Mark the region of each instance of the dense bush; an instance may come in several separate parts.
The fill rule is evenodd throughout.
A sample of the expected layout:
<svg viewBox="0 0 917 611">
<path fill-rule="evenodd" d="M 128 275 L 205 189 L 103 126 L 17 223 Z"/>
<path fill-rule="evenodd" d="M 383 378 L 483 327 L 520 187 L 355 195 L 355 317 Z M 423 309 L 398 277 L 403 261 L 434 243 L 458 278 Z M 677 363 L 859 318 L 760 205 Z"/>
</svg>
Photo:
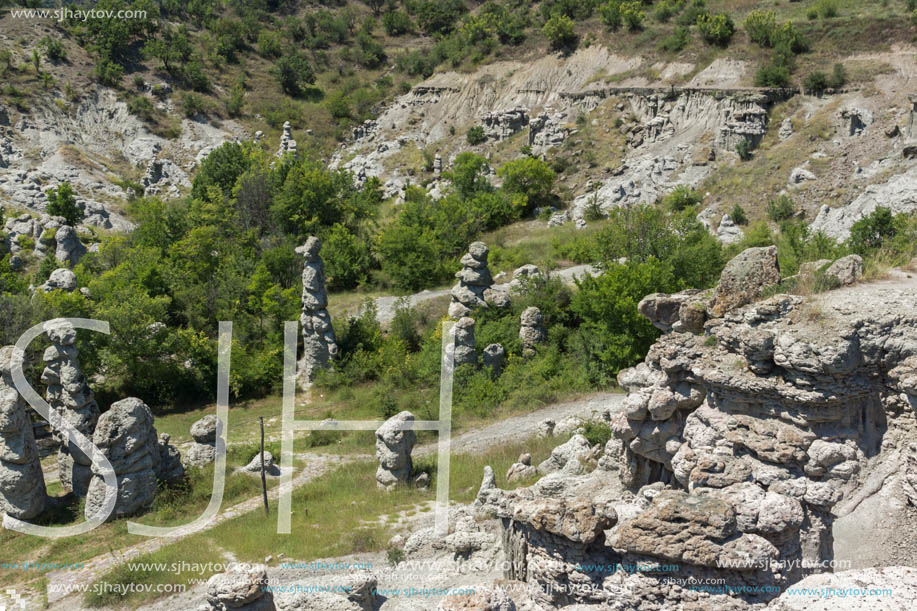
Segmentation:
<svg viewBox="0 0 917 611">
<path fill-rule="evenodd" d="M 690 43 L 690 29 L 684 26 L 677 26 L 671 35 L 667 36 L 660 41 L 659 48 L 664 51 L 675 53 L 682 51 Z"/>
<path fill-rule="evenodd" d="M 518 195 L 525 200 L 520 204 L 527 209 L 548 205 L 552 202 L 555 174 L 545 161 L 531 157 L 525 157 L 520 159 L 506 163 L 496 172 L 503 180 L 503 189 L 512 195 Z"/>
<path fill-rule="evenodd" d="M 274 75 L 284 92 L 292 96 L 299 96 L 306 85 L 314 83 L 315 76 L 310 64 L 304 55 L 299 52 L 293 52 L 282 57 L 275 62 L 272 70 Z"/>
<path fill-rule="evenodd" d="M 393 10 L 386 13 L 382 18 L 383 26 L 387 34 L 391 36 L 400 36 L 411 33 L 413 29 L 413 23 L 409 15 L 402 11 L 397 10 Z"/>
<path fill-rule="evenodd" d="M 754 10 L 749 13 L 744 23 L 744 28 L 748 34 L 750 39 L 757 44 L 764 47 L 773 47 L 776 31 L 775 11 L 762 11 Z"/>
<path fill-rule="evenodd" d="M 791 218 L 795 213 L 795 207 L 793 202 L 787 195 L 781 195 L 768 203 L 767 210 L 768 217 L 773 221 L 778 222 Z"/>
<path fill-rule="evenodd" d="M 486 135 L 482 126 L 477 125 L 470 128 L 466 134 L 466 141 L 472 146 L 483 143 L 486 139 Z"/>
<path fill-rule="evenodd" d="M 574 45 L 577 39 L 574 27 L 574 23 L 572 19 L 562 14 L 554 14 L 545 23 L 542 29 L 542 34 L 550 41 L 552 49 L 560 49 Z"/>
<path fill-rule="evenodd" d="M 46 192 L 48 202 L 46 211 L 49 215 L 63 217 L 68 225 L 76 226 L 81 222 L 85 215 L 83 210 L 77 204 L 73 192 L 72 186 L 68 182 L 63 182 L 55 189 L 51 189 Z"/>
<path fill-rule="evenodd" d="M 731 217 L 734 222 L 739 225 L 748 225 L 748 219 L 746 213 L 744 209 L 741 205 L 737 203 L 733 208 L 730 214 Z"/>
<path fill-rule="evenodd" d="M 645 12 L 643 11 L 641 2 L 637 1 L 621 2 L 619 9 L 622 22 L 626 25 L 629 30 L 638 30 L 642 28 L 645 16 Z"/>
<path fill-rule="evenodd" d="M 679 185 L 670 193 L 663 197 L 660 203 L 666 209 L 675 212 L 682 212 L 686 207 L 695 206 L 701 203 L 702 197 L 700 193 L 684 185 Z"/>
<path fill-rule="evenodd" d="M 735 26 L 730 16 L 726 13 L 720 13 L 713 15 L 705 14 L 698 17 L 697 24 L 698 29 L 703 37 L 708 43 L 719 46 L 724 47 L 728 45 L 735 31 Z"/>
</svg>

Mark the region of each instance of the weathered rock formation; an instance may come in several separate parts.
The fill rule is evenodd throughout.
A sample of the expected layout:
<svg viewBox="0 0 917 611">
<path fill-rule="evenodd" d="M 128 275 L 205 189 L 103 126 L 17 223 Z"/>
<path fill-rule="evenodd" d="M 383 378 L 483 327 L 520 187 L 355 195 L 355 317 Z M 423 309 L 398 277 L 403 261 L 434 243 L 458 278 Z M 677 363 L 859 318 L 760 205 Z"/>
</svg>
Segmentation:
<svg viewBox="0 0 917 611">
<path fill-rule="evenodd" d="M 86 247 L 81 243 L 73 227 L 66 225 L 64 218 L 45 215 L 38 218 L 25 214 L 6 221 L 4 228 L 7 233 L 6 241 L 11 257 L 10 264 L 16 270 L 25 262 L 24 257 L 32 247 L 37 257 L 42 258 L 52 253 L 59 262 L 75 265 L 87 251 Z"/>
<path fill-rule="evenodd" d="M 282 157 L 290 152 L 295 159 L 297 156 L 297 142 L 292 137 L 292 130 L 290 122 L 286 121 L 283 125 L 279 148 L 277 152 L 277 157 Z"/>
<path fill-rule="evenodd" d="M 500 344 L 494 343 L 496 344 L 489 344 L 484 350 L 482 361 L 484 366 L 489 368 L 495 375 L 499 375 L 502 371 L 505 364 L 506 355 L 504 347 Z"/>
<path fill-rule="evenodd" d="M 76 276 L 71 270 L 64 268 L 60 268 L 53 271 L 46 282 L 39 287 L 44 292 L 49 292 L 55 290 L 61 290 L 67 292 L 72 292 L 77 289 L 77 280 Z"/>
<path fill-rule="evenodd" d="M 833 278 L 841 285 L 849 285 L 854 283 L 861 279 L 863 275 L 863 258 L 859 255 L 853 254 L 841 258 L 833 262 L 824 272 L 825 276 Z"/>
<path fill-rule="evenodd" d="M 93 442 L 110 462 L 117 478 L 118 487 L 115 507 L 109 519 L 113 519 L 135 514 L 151 505 L 157 489 L 156 471 L 160 463 L 159 439 L 153 424 L 154 418 L 148 406 L 136 398 L 127 398 L 112 405 L 110 409 L 99 417 L 93 438 Z M 98 467 L 93 463 L 92 477 L 86 498 L 87 513 L 96 514 L 104 503 L 107 487 Z"/>
<path fill-rule="evenodd" d="M 272 611 L 276 610 L 272 594 L 265 591 L 265 587 L 268 583 L 266 568 L 260 565 L 246 566 L 241 564 L 232 566 L 229 571 L 213 575 L 207 582 L 207 597 L 209 604 L 209 609 L 215 611 L 225 611 L 229 609 L 239 609 L 245 611 Z"/>
<path fill-rule="evenodd" d="M 467 317 L 463 317 L 456 322 L 453 327 L 454 343 L 454 364 L 456 368 L 462 365 L 477 365 L 477 352 L 475 346 L 475 323 L 474 319 Z"/>
<path fill-rule="evenodd" d="M 409 481 L 413 467 L 411 453 L 416 441 L 416 433 L 412 430 L 403 428 L 403 426 L 414 421 L 414 415 L 407 411 L 403 411 L 389 419 L 376 432 L 376 457 L 379 463 L 376 475 L 377 485 L 384 488 L 391 488 L 397 484 Z"/>
<path fill-rule="evenodd" d="M 917 484 L 913 411 L 917 396 L 917 285 L 856 285 L 806 298 L 787 295 L 760 298 L 761 290 L 779 279 L 775 254 L 760 250 L 737 257 L 745 271 L 726 269 L 702 322 L 704 336 L 684 331 L 679 315 L 684 303 L 703 303 L 704 293 L 649 296 L 640 307 L 666 333 L 652 346 L 644 362 L 619 374 L 619 383 L 629 393 L 621 410 L 611 415 L 612 435 L 594 472 L 579 468 L 592 460 L 586 443 L 574 436 L 538 468 L 551 473 L 530 488 L 504 491 L 495 486 L 492 470 L 487 470 L 475 507 L 477 513 L 503 519 L 504 549 L 511 567 L 503 576 L 540 586 L 542 605 L 615 604 L 627 609 L 748 609 L 762 606 L 805 576 L 827 570 L 835 552 L 832 529 L 839 516 L 855 516 L 858 508 L 896 468 L 890 465 L 878 479 L 869 471 L 899 455 L 905 460 L 889 489 L 902 507 Z M 729 588 L 704 590 L 670 580 L 722 578 Z M 602 565 L 645 566 L 637 571 L 604 571 L 588 568 Z M 789 599 L 773 603 L 776 609 L 794 609 Z"/>
<path fill-rule="evenodd" d="M 40 379 L 47 387 L 45 398 L 48 404 L 86 437 L 92 439 L 100 412 L 93 393 L 81 371 L 76 344 L 76 331 L 71 324 L 63 321 L 52 321 L 45 324 L 45 333 L 53 344 L 44 351 L 43 360 L 46 365 Z M 58 458 L 60 482 L 65 489 L 72 490 L 77 497 L 86 496 L 91 477 L 91 460 L 74 444 L 68 441 L 61 431 L 53 432 L 61 443 Z"/>
<path fill-rule="evenodd" d="M 482 117 L 481 122 L 485 137 L 492 140 L 502 140 L 511 136 L 525 127 L 529 122 L 527 111 L 524 108 L 518 107 L 512 109 L 490 112 Z"/>
<path fill-rule="evenodd" d="M 460 259 L 463 269 L 455 274 L 459 281 L 451 290 L 451 301 L 448 311 L 451 318 L 458 319 L 468 315 L 473 310 L 480 307 L 486 307 L 485 292 L 493 283 L 492 277 L 488 267 L 489 248 L 483 242 L 474 242 L 469 247 L 469 251 Z"/>
<path fill-rule="evenodd" d="M 310 383 L 316 371 L 325 367 L 337 356 L 338 348 L 330 316 L 327 310 L 328 299 L 325 284 L 324 263 L 320 256 L 321 242 L 317 237 L 309 237 L 304 245 L 296 249 L 297 254 L 302 255 L 305 260 L 302 276 L 303 287 L 302 300 L 302 314 L 300 320 L 303 338 L 303 354 L 298 366 L 301 383 Z"/>
<path fill-rule="evenodd" d="M 519 335 L 522 345 L 524 356 L 534 356 L 537 345 L 546 341 L 547 335 L 544 326 L 543 316 L 541 310 L 534 306 L 530 306 L 523 311 L 520 318 L 520 330 Z"/>
<path fill-rule="evenodd" d="M 527 453 L 523 453 L 519 458 L 517 462 L 510 466 L 506 474 L 506 480 L 511 483 L 517 481 L 523 480 L 533 476 L 537 473 L 536 468 L 531 463 L 531 454 Z"/>
<path fill-rule="evenodd" d="M 29 520 L 40 514 L 45 507 L 47 496 L 39 455 L 26 405 L 14 385 L 11 372 L 11 362 L 15 349 L 12 345 L 0 348 L 0 512 L 21 520 Z"/>
<path fill-rule="evenodd" d="M 215 460 L 216 452 L 216 441 L 218 420 L 217 416 L 211 414 L 204 417 L 194 423 L 190 429 L 190 433 L 194 441 L 191 447 L 185 455 L 184 462 L 189 466 L 201 467 Z"/>
</svg>

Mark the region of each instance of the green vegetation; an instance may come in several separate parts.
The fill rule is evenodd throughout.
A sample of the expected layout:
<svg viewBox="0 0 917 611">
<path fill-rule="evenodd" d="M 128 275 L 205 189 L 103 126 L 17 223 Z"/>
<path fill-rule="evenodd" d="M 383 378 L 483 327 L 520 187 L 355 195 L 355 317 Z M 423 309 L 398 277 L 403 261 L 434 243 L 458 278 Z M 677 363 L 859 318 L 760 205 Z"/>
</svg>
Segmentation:
<svg viewBox="0 0 917 611">
<path fill-rule="evenodd" d="M 84 217 L 84 213 L 77 204 L 73 192 L 72 186 L 69 183 L 65 182 L 59 185 L 56 189 L 51 189 L 46 192 L 48 199 L 47 211 L 49 215 L 63 217 L 68 225 L 75 226 L 79 224 Z"/>
<path fill-rule="evenodd" d="M 726 13 L 719 13 L 714 15 L 704 14 L 698 17 L 697 26 L 704 40 L 711 44 L 723 47 L 728 45 L 735 31 L 735 26 L 730 16 Z"/>
<path fill-rule="evenodd" d="M 471 127 L 466 134 L 466 141 L 472 146 L 483 143 L 486 139 L 483 127 L 479 125 L 474 125 L 476 126 Z"/>
<path fill-rule="evenodd" d="M 573 46 L 577 39 L 573 20 L 565 15 L 559 14 L 555 14 L 548 19 L 542 29 L 542 33 L 550 42 L 553 49 L 560 49 Z"/>
</svg>

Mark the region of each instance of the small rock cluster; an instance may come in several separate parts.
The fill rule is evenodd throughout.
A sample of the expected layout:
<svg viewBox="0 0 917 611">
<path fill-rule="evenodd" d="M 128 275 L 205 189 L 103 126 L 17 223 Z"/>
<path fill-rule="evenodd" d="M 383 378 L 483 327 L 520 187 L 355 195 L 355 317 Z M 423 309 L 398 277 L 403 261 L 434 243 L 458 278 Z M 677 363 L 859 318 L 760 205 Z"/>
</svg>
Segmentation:
<svg viewBox="0 0 917 611">
<path fill-rule="evenodd" d="M 39 455 L 26 405 L 16 389 L 12 379 L 11 362 L 16 349 L 12 346 L 0 348 L 0 511 L 14 518 L 25 520 L 33 519 L 44 510 L 47 499 L 46 490 Z"/>
<path fill-rule="evenodd" d="M 45 332 L 52 345 L 45 350 L 43 357 L 45 364 L 40 380 L 47 385 L 45 398 L 48 404 L 86 437 L 92 439 L 100 413 L 92 391 L 82 373 L 79 362 L 75 328 L 69 323 L 62 321 L 51 321 L 45 324 Z M 61 431 L 54 431 L 61 444 L 58 459 L 60 481 L 64 488 L 71 490 L 78 497 L 86 496 L 92 475 L 90 458 L 74 444 L 68 441 Z"/>
<path fill-rule="evenodd" d="M 488 139 L 500 141 L 511 136 L 524 128 L 529 122 L 527 111 L 521 107 L 500 111 L 496 111 L 488 113 L 482 117 L 481 122 L 485 135 Z"/>
<path fill-rule="evenodd" d="M 216 440 L 218 419 L 216 415 L 211 414 L 204 417 L 194 423 L 190 429 L 190 433 L 194 441 L 191 447 L 185 455 L 184 459 L 185 465 L 200 467 L 215 461 L 216 449 Z"/>
<path fill-rule="evenodd" d="M 191 185 L 188 174 L 170 159 L 161 158 L 159 159 L 151 159 L 140 182 L 144 189 L 144 195 L 148 196 L 161 195 L 167 195 L 174 198 L 180 195 L 179 187 L 190 187 Z"/>
<path fill-rule="evenodd" d="M 5 221 L 4 229 L 7 233 L 6 243 L 11 255 L 10 264 L 15 270 L 23 265 L 26 250 L 24 243 L 30 240 L 34 244 L 35 255 L 42 257 L 52 253 L 58 261 L 72 265 L 77 264 L 88 249 L 80 242 L 73 227 L 66 225 L 63 218 L 44 215 L 37 219 L 25 214 Z"/>
<path fill-rule="evenodd" d="M 570 134 L 570 129 L 565 126 L 565 113 L 543 113 L 529 121 L 529 139 L 528 144 L 535 154 L 543 153 L 548 149 L 562 144 Z"/>
<path fill-rule="evenodd" d="M 414 415 L 407 411 L 403 411 L 388 420 L 375 432 L 376 442 L 376 457 L 379 463 L 376 474 L 377 486 L 384 488 L 390 488 L 399 483 L 405 483 L 410 481 L 413 465 L 411 453 L 416 442 L 416 435 L 413 430 L 400 428 L 415 420 Z"/>
<path fill-rule="evenodd" d="M 488 267 L 488 260 L 489 250 L 485 243 L 475 242 L 469 246 L 469 251 L 461 259 L 462 269 L 454 275 L 460 281 L 451 289 L 451 301 L 448 311 L 450 318 L 458 319 L 468 315 L 475 309 L 481 307 L 486 307 L 485 292 L 494 283 Z"/>
<path fill-rule="evenodd" d="M 303 338 L 303 355 L 299 363 L 299 374 L 302 384 L 311 383 L 315 371 L 327 367 L 331 360 L 337 357 L 338 348 L 330 316 L 327 309 L 328 300 L 325 284 L 324 264 L 320 255 L 321 241 L 316 237 L 309 237 L 304 245 L 296 249 L 297 254 L 303 256 L 305 260 L 302 275 L 303 290 L 302 295 L 302 314 L 300 320 Z"/>
</svg>

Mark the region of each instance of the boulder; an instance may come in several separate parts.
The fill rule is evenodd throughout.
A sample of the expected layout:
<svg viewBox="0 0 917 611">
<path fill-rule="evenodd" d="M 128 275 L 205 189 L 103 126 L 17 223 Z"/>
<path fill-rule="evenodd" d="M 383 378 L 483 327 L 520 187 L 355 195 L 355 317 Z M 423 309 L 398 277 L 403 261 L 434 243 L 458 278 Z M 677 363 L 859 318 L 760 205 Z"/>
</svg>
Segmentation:
<svg viewBox="0 0 917 611">
<path fill-rule="evenodd" d="M 239 609 L 251 604 L 260 599 L 265 595 L 263 588 L 268 584 L 266 568 L 261 565 L 248 566 L 242 565 L 235 565 L 229 571 L 211 576 L 207 582 L 207 598 L 213 609 Z"/>
<path fill-rule="evenodd" d="M 836 278 L 840 285 L 850 285 L 862 279 L 864 266 L 862 257 L 856 254 L 852 254 L 841 258 L 832 263 L 824 273 L 826 277 Z"/>
<path fill-rule="evenodd" d="M 592 447 L 586 438 L 579 434 L 575 434 L 565 443 L 553 449 L 551 456 L 540 464 L 536 470 L 542 475 L 560 471 L 570 474 L 580 474 L 586 471 L 585 463 L 592 453 Z"/>
<path fill-rule="evenodd" d="M 31 421 L 26 409 L 26 403 L 16 389 L 11 375 L 11 361 L 16 349 L 13 345 L 0 348 L 0 512 L 21 520 L 29 520 L 39 515 L 45 508 L 47 501 L 46 489 L 40 462 L 39 452 L 35 440 Z"/>
<path fill-rule="evenodd" d="M 726 264 L 714 293 L 711 309 L 714 316 L 721 316 L 731 310 L 754 301 L 760 297 L 766 289 L 781 282 L 776 245 L 766 247 L 755 247 L 747 249 L 735 257 Z"/>
<path fill-rule="evenodd" d="M 377 485 L 383 488 L 390 488 L 399 483 L 409 482 L 413 466 L 411 453 L 416 442 L 416 435 L 413 430 L 402 428 L 415 420 L 414 415 L 407 411 L 403 411 L 388 420 L 375 432 L 376 440 L 376 457 L 379 463 L 376 475 Z"/>
<path fill-rule="evenodd" d="M 49 292 L 53 290 L 61 290 L 69 293 L 77 289 L 77 277 L 71 270 L 64 268 L 58 268 L 52 272 L 47 281 L 40 287 L 43 292 Z"/>
<path fill-rule="evenodd" d="M 194 441 L 189 450 L 185 453 L 183 463 L 188 466 L 201 467 L 214 461 L 216 456 L 216 442 L 218 419 L 216 415 L 211 414 L 204 417 L 192 424 L 190 433 Z"/>
<path fill-rule="evenodd" d="M 115 507 L 109 519 L 133 515 L 151 506 L 157 489 L 156 466 L 159 461 L 159 438 L 153 425 L 154 419 L 149 407 L 138 398 L 128 398 L 113 404 L 110 409 L 99 417 L 92 441 L 109 460 L 116 475 L 118 488 Z M 92 464 L 92 477 L 86 497 L 86 509 L 91 514 L 98 513 L 104 503 L 107 487 L 97 465 Z"/>
</svg>

